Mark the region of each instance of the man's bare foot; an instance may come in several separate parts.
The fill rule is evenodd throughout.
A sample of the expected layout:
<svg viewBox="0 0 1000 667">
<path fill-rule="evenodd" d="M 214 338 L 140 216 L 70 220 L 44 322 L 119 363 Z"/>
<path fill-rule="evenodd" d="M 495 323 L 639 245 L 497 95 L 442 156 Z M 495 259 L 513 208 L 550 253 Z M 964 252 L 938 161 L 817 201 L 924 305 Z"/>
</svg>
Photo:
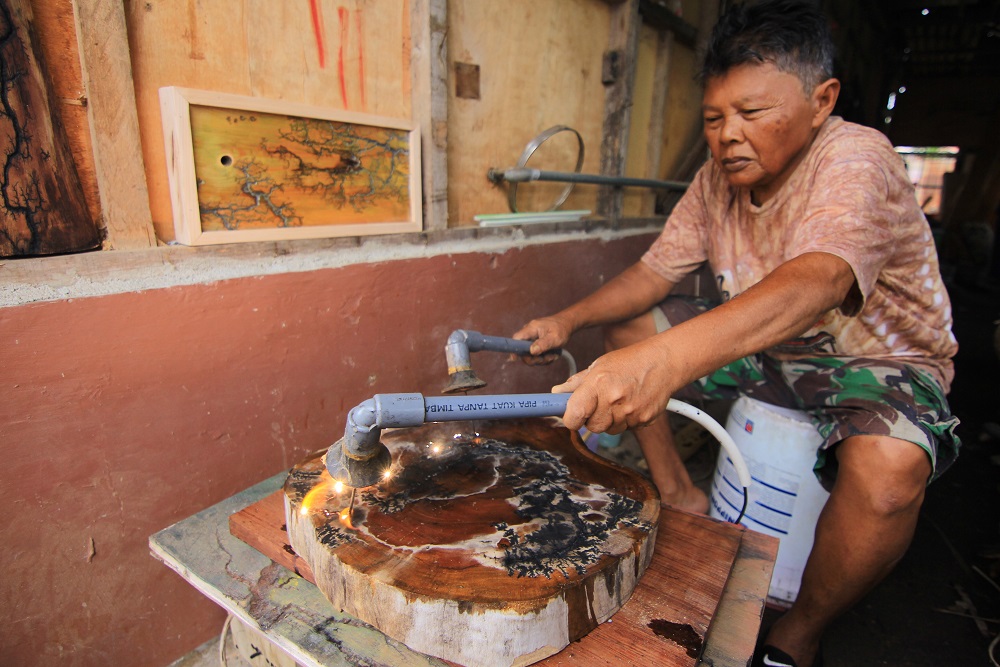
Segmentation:
<svg viewBox="0 0 1000 667">
<path fill-rule="evenodd" d="M 671 495 L 661 494 L 661 504 L 665 506 L 686 511 L 697 514 L 707 514 L 709 509 L 709 501 L 708 497 L 702 490 L 693 486 L 683 492 L 679 492 Z"/>
</svg>

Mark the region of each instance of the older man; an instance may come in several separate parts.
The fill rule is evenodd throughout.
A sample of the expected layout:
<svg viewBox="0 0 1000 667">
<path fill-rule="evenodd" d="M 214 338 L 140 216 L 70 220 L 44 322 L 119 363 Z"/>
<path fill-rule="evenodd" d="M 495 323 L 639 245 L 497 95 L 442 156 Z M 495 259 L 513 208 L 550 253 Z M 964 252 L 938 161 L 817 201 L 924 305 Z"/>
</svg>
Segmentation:
<svg viewBox="0 0 1000 667">
<path fill-rule="evenodd" d="M 666 222 L 664 230 L 641 260 L 591 295 L 553 315 L 528 322 L 514 337 L 534 341 L 530 351 L 542 358 L 582 328 L 605 324 L 608 353 L 553 391 L 572 392 L 564 419 L 568 428 L 615 433 L 633 427 L 664 503 L 696 512 L 707 511 L 707 496 L 693 485 L 675 449 L 664 409 L 669 397 L 694 388 L 709 396 L 748 395 L 774 404 L 809 412 L 824 440 L 817 454 L 816 473 L 832 493 L 821 516 L 796 603 L 772 626 L 759 662 L 769 665 L 812 665 L 825 627 L 878 583 L 902 556 L 911 541 L 926 485 L 955 460 L 959 445 L 946 398 L 957 344 L 951 332 L 951 314 L 930 231 L 901 161 L 882 134 L 831 116 L 841 85 L 832 75 L 832 43 L 824 17 L 809 3 L 784 0 L 734 6 L 714 28 L 702 68 L 704 133 L 712 154 Z M 682 278 L 707 260 L 725 300 L 714 308 L 668 295 Z"/>
</svg>

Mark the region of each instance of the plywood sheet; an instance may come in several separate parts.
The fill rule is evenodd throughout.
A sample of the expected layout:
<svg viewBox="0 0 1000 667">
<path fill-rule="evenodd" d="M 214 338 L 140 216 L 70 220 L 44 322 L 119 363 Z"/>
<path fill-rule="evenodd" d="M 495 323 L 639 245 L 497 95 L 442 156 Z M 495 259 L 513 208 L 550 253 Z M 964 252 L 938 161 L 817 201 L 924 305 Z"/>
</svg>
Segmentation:
<svg viewBox="0 0 1000 667">
<path fill-rule="evenodd" d="M 448 208 L 452 226 L 474 225 L 474 215 L 509 212 L 505 189 L 491 185 L 485 176 L 490 167 L 514 167 L 527 142 L 554 125 L 567 125 L 581 133 L 586 147 L 583 173 L 598 173 L 605 89 L 601 82 L 602 53 L 608 48 L 610 4 L 599 0 L 565 0 L 558 2 L 515 0 L 508 2 L 449 2 L 448 49 L 451 63 L 448 115 Z M 527 166 L 545 170 L 572 171 L 576 161 L 576 141 L 571 136 L 545 143 Z M 518 209 L 524 211 L 547 210 L 563 191 L 563 183 L 531 183 L 518 188 Z M 456 62 L 479 67 L 479 99 L 460 98 L 454 94 Z M 562 209 L 595 210 L 597 187 L 578 184 Z"/>
</svg>

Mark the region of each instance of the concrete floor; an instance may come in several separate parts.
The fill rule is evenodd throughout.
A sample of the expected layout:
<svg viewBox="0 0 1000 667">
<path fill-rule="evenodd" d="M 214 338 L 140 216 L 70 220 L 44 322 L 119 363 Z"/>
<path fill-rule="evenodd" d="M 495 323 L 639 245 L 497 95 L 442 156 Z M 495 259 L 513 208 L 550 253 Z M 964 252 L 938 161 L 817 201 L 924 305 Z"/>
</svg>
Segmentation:
<svg viewBox="0 0 1000 667">
<path fill-rule="evenodd" d="M 956 378 L 950 397 L 953 411 L 962 421 L 958 430 L 964 446 L 956 465 L 930 487 L 911 548 L 894 570 L 880 585 L 829 629 L 822 649 L 825 667 L 940 667 L 946 665 L 990 665 L 989 646 L 1000 630 L 1000 499 L 1000 363 L 992 338 L 1000 315 L 1000 292 L 952 287 L 951 291 L 955 316 L 955 333 L 961 347 L 956 363 Z M 686 463 L 693 478 L 707 491 L 714 469 L 716 447 L 711 445 L 698 448 Z M 597 450 L 618 462 L 643 472 L 644 463 L 634 440 L 628 433 L 617 448 Z M 210 641 L 170 667 L 206 667 L 219 665 L 218 640 Z M 227 666 L 238 667 L 255 664 L 242 660 L 229 641 Z M 781 611 L 769 609 L 765 614 L 762 632 L 781 615 Z M 705 406 L 721 422 L 720 406 Z"/>
</svg>

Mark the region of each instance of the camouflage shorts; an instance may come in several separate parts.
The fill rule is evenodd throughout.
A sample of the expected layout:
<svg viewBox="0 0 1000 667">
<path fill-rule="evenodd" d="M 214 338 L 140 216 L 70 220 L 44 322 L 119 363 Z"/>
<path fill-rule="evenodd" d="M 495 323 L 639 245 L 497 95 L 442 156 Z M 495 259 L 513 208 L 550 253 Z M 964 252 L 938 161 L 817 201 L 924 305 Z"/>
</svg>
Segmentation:
<svg viewBox="0 0 1000 667">
<path fill-rule="evenodd" d="M 931 481 L 941 475 L 957 458 L 960 442 L 954 432 L 959 420 L 952 415 L 942 387 L 931 373 L 915 365 L 884 359 L 836 356 L 781 360 L 764 352 L 737 360 L 702 378 L 678 393 L 677 398 L 733 399 L 743 395 L 774 405 L 807 412 L 824 440 L 817 453 L 816 474 L 827 487 L 836 475 L 836 457 L 827 457 L 828 451 L 845 438 L 856 435 L 886 435 L 917 444 L 928 453 L 933 467 Z M 704 298 L 668 297 L 653 314 L 661 331 L 707 310 L 713 304 Z"/>
</svg>

